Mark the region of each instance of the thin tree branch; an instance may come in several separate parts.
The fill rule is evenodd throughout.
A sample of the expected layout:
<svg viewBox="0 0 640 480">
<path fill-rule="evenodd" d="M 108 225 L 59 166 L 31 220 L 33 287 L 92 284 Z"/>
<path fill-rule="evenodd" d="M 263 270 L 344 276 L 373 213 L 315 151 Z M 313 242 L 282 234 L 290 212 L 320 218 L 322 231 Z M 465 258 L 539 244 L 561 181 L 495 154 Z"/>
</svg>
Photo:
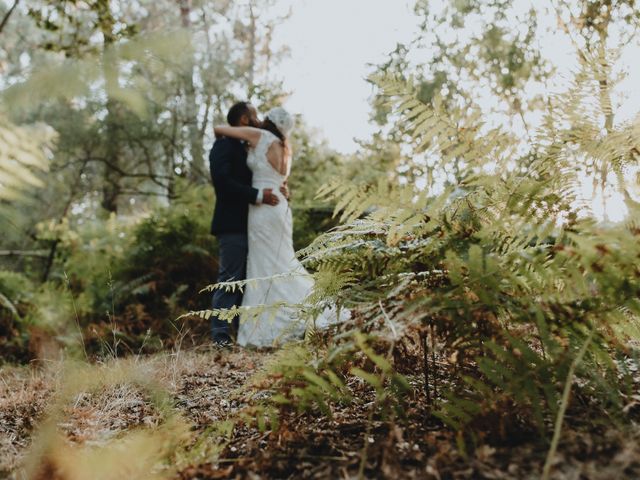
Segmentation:
<svg viewBox="0 0 640 480">
<path fill-rule="evenodd" d="M 573 360 L 571 364 L 566 378 L 560 405 L 556 418 L 553 435 L 550 448 L 547 455 L 543 470 L 542 479 L 549 480 L 554 458 L 559 444 L 564 417 L 568 406 L 575 371 L 585 355 L 594 335 L 593 327 L 577 355 Z"/>
<path fill-rule="evenodd" d="M 74 164 L 90 162 L 104 164 L 124 178 L 138 178 L 149 179 L 155 182 L 159 179 L 170 179 L 171 177 L 167 175 L 162 175 L 147 173 L 134 173 L 128 172 L 119 167 L 112 164 L 106 158 L 100 157 L 87 157 L 74 160 L 55 166 L 51 171 L 59 171 L 67 168 Z"/>
<path fill-rule="evenodd" d="M 1 23 L 0 24 L 0 32 L 1 34 L 3 30 L 8 22 L 9 19 L 15 10 L 18 5 L 20 1 L 21 0 L 15 0 L 13 5 L 8 11 L 5 15 Z"/>
<path fill-rule="evenodd" d="M 41 257 L 45 258 L 48 257 L 48 250 L 35 250 L 31 251 L 13 250 L 0 250 L 0 256 L 4 256 L 35 257 Z"/>
<path fill-rule="evenodd" d="M 172 200 L 178 198 L 178 196 L 174 194 L 172 195 L 168 195 L 164 192 L 138 191 L 140 190 L 124 190 L 120 193 L 123 195 L 136 196 L 159 197 L 166 197 Z"/>
</svg>

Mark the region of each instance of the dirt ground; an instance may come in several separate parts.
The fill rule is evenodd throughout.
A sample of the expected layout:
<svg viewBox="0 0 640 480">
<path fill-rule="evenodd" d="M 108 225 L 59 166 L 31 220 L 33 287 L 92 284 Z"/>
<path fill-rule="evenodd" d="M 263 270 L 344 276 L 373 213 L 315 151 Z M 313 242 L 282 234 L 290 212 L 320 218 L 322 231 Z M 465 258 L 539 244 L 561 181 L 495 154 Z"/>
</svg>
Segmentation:
<svg viewBox="0 0 640 480">
<path fill-rule="evenodd" d="M 252 401 L 257 391 L 247 388 L 272 354 L 240 350 L 219 352 L 206 350 L 168 354 L 129 360 L 124 369 L 137 369 L 152 378 L 169 394 L 172 409 L 186 420 L 192 435 L 184 444 L 180 460 L 148 478 L 203 479 L 238 478 L 258 479 L 287 478 L 500 479 L 532 479 L 540 477 L 547 449 L 545 442 L 523 435 L 492 445 L 485 445 L 465 456 L 457 449 L 454 434 L 431 416 L 418 379 L 414 379 L 415 393 L 407 407 L 407 418 L 392 423 L 370 417 L 372 396 L 362 395 L 349 405 L 332 407 L 332 416 L 290 413 L 285 415 L 277 431 L 261 431 L 255 426 L 239 423 L 220 440 L 212 441 L 203 455 L 192 454 L 199 442 L 226 420 L 234 420 Z M 69 445 L 100 447 L 120 438 L 127 432 L 158 429 L 164 417 L 148 394 L 133 384 L 115 382 L 109 386 L 75 394 L 72 401 L 66 403 L 55 425 Z M 61 366 L 53 364 L 45 367 L 5 367 L 0 370 L 0 478 L 24 478 L 22 468 L 40 423 L 46 418 L 62 381 Z M 570 417 L 560 445 L 552 479 L 640 479 L 640 432 L 634 425 L 623 429 L 601 424 L 593 425 L 589 435 L 571 427 L 589 420 Z M 54 465 L 40 473 L 38 478 L 68 479 Z M 106 371 L 122 360 L 94 367 Z M 113 478 L 103 472 L 100 478 Z"/>
</svg>

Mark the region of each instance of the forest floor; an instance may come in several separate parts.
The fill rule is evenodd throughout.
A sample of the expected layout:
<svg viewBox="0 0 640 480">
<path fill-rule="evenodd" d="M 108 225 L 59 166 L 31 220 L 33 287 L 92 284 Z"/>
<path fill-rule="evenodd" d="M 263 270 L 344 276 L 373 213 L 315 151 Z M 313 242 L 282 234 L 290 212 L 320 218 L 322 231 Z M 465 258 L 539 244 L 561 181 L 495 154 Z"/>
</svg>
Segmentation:
<svg viewBox="0 0 640 480">
<path fill-rule="evenodd" d="M 372 397 L 361 396 L 349 405 L 332 408 L 332 417 L 290 413 L 283 419 L 277 432 L 264 431 L 247 424 L 237 424 L 223 441 L 219 441 L 199 456 L 186 454 L 162 472 L 177 480 L 235 478 L 338 478 L 503 479 L 539 479 L 548 447 L 538 440 L 522 435 L 481 447 L 465 457 L 457 448 L 454 434 L 431 416 L 418 379 L 414 379 L 416 388 L 404 421 L 393 423 L 372 419 L 370 415 Z M 185 453 L 199 444 L 196 439 L 211 435 L 212 427 L 237 417 L 255 397 L 257 390 L 250 387 L 274 354 L 242 350 L 220 351 L 209 350 L 166 354 L 115 361 L 95 367 L 97 374 L 118 364 L 137 369 L 160 384 L 172 400 L 172 406 L 188 424 L 191 434 L 184 442 Z M 162 422 L 162 416 L 148 395 L 132 384 L 116 382 L 106 387 L 77 394 L 56 420 L 56 428 L 70 447 L 99 448 L 122 437 L 127 432 L 158 429 Z M 19 478 L 38 426 L 46 416 L 60 383 L 60 365 L 41 367 L 4 367 L 0 369 L 0 478 Z M 593 425 L 588 434 L 569 425 L 564 431 L 552 478 L 563 479 L 611 479 L 640 478 L 640 430 L 633 428 L 622 429 L 600 423 Z M 64 462 L 49 459 L 47 467 L 35 474 L 35 478 L 64 480 L 81 477 L 65 474 Z M 119 476 L 110 476 L 102 468 L 93 478 L 127 478 L 120 469 Z M 590 419 L 574 419 L 579 424 Z"/>
</svg>

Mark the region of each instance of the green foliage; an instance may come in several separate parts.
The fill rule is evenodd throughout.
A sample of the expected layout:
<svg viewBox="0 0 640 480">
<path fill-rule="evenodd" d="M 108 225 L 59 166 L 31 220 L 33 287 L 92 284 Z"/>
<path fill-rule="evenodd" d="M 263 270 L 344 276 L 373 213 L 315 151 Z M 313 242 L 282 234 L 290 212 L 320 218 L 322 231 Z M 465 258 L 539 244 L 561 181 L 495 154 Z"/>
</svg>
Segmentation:
<svg viewBox="0 0 640 480">
<path fill-rule="evenodd" d="M 168 297 L 178 289 L 183 289 L 182 300 L 195 305 L 207 303 L 205 299 L 198 299 L 197 294 L 204 279 L 211 280 L 216 274 L 216 263 L 213 256 L 216 251 L 216 240 L 210 233 L 210 222 L 213 200 L 210 187 L 199 187 L 168 209 L 160 208 L 136 226 L 132 233 L 134 238 L 130 250 L 127 251 L 116 278 L 120 279 L 117 291 L 147 299 Z"/>
<path fill-rule="evenodd" d="M 33 284 L 26 276 L 18 272 L 6 271 L 2 270 L 0 273 L 0 293 L 11 302 L 15 304 L 26 301 L 28 300 L 33 289 Z"/>
<path fill-rule="evenodd" d="M 291 344 L 276 354 L 254 381 L 256 388 L 267 388 L 274 393 L 264 402 L 258 404 L 254 413 L 268 416 L 272 428 L 277 429 L 278 417 L 289 411 L 320 414 L 331 416 L 334 408 L 339 405 L 347 405 L 353 403 L 366 404 L 372 395 L 371 413 L 386 419 L 404 415 L 405 397 L 412 389 L 404 376 L 394 371 L 385 354 L 377 351 L 386 343 L 377 338 L 368 336 L 355 332 L 326 351 L 312 336 L 307 344 Z"/>
<path fill-rule="evenodd" d="M 3 147 L 0 153 L 0 202 L 8 200 L 15 200 L 26 187 L 41 187 L 45 185 L 36 173 L 47 169 L 48 164 L 44 149 L 52 142 L 52 132 L 42 127 L 20 127 L 13 124 L 0 114 L 0 141 Z M 2 204 L 0 203 L 0 216 L 4 209 Z"/>
<path fill-rule="evenodd" d="M 209 234 L 212 196 L 209 188 L 199 187 L 185 195 L 182 200 L 169 207 L 158 207 L 141 219 L 130 221 L 113 216 L 106 222 L 100 221 L 85 225 L 70 232 L 63 244 L 61 255 L 64 262 L 57 274 L 68 278 L 68 284 L 76 296 L 82 324 L 97 331 L 96 347 L 100 347 L 101 336 L 115 335 L 130 348 L 136 348 L 143 344 L 152 349 L 162 345 L 163 341 L 171 342 L 184 333 L 183 329 L 194 328 L 205 336 L 204 325 L 185 326 L 173 323 L 179 314 L 186 309 L 201 308 L 208 304 L 208 298 L 199 294 L 200 286 L 211 281 L 216 276 L 215 239 Z"/>
<path fill-rule="evenodd" d="M 84 339 L 79 323 L 79 313 L 72 294 L 66 286 L 49 283 L 45 283 L 33 294 L 32 306 L 24 321 L 23 328 L 27 328 L 29 335 L 29 346 L 32 355 L 37 356 L 39 360 L 48 360 L 47 355 L 56 353 L 57 348 L 64 349 L 69 358 L 81 358 L 84 352 Z M 40 352 L 40 342 L 50 343 L 56 347 L 49 352 Z"/>
<path fill-rule="evenodd" d="M 329 208 L 307 208 L 294 206 L 292 210 L 294 229 L 293 236 L 294 248 L 299 251 L 311 244 L 320 234 L 325 232 L 334 227 L 336 223 L 332 215 L 332 210 Z"/>
<path fill-rule="evenodd" d="M 429 157 L 437 169 L 455 161 L 461 167 L 439 192 L 428 181 L 425 187 L 393 182 L 384 174 L 376 182 L 335 180 L 320 191 L 320 196 L 336 204 L 335 212 L 343 225 L 323 235 L 303 252 L 307 263 L 323 275 L 358 280 L 341 282 L 337 291 L 310 297 L 344 305 L 355 310 L 355 318 L 330 345 L 324 361 L 350 337 L 375 366 L 376 374 L 356 367 L 349 371 L 371 386 L 379 400 L 403 398 L 408 390 L 400 388 L 388 396 L 386 386 L 399 366 L 393 362 L 397 341 L 429 335 L 440 359 L 447 359 L 446 368 L 449 384 L 437 392 L 434 414 L 459 433 L 459 442 L 505 439 L 516 432 L 535 431 L 546 437 L 566 385 L 575 383 L 576 395 L 590 397 L 589 414 L 623 423 L 625 388 L 619 358 L 626 358 L 640 336 L 640 276 L 637 269 L 640 231 L 636 225 L 599 226 L 574 198 L 578 181 L 574 159 L 592 158 L 612 168 L 623 153 L 633 149 L 632 125 L 622 125 L 600 136 L 594 149 L 592 134 L 607 115 L 601 102 L 592 103 L 579 93 L 598 83 L 593 76 L 580 74 L 568 93 L 554 100 L 552 113 L 516 169 L 508 167 L 516 152 L 515 136 L 499 128 L 485 128 L 475 111 L 453 113 L 439 102 L 423 103 L 412 83 L 393 77 L 375 78 L 388 106 L 400 119 L 399 129 L 411 136 L 415 158 Z M 359 331 L 376 339 L 378 349 L 372 354 Z M 428 360 L 413 358 L 413 375 L 419 375 L 418 365 L 428 366 Z M 629 166 L 635 157 L 623 154 L 623 160 Z M 432 377 L 425 387 L 430 390 L 437 388 Z M 597 65 L 586 62 L 583 66 L 585 73 Z M 578 105 L 589 105 L 589 114 Z M 299 380 L 309 387 L 314 382 Z"/>
<path fill-rule="evenodd" d="M 301 412 L 312 411 L 316 410 L 326 415 L 331 415 L 331 410 L 328 402 L 348 403 L 351 399 L 349 392 L 345 384 L 344 375 L 334 372 L 335 366 L 345 362 L 347 351 L 342 352 L 342 357 L 334 356 L 327 360 L 303 346 L 296 345 L 286 348 L 277 354 L 265 370 L 266 375 L 272 380 L 271 386 L 277 393 L 269 399 L 270 403 L 280 408 L 289 407 Z"/>
<path fill-rule="evenodd" d="M 587 50 L 598 46 L 599 43 L 607 41 L 607 37 L 611 34 L 612 26 L 616 26 L 619 44 L 625 44 L 633 39 L 638 30 L 640 16 L 634 0 L 620 0 L 611 2 L 607 0 L 593 0 L 582 2 L 571 2 L 563 0 L 554 5 L 559 25 L 566 31 L 574 30 L 582 39 Z"/>
<path fill-rule="evenodd" d="M 29 14 L 35 21 L 38 27 L 48 33 L 42 45 L 44 49 L 58 52 L 64 52 L 66 56 L 81 56 L 91 50 L 92 44 L 98 32 L 106 43 L 112 43 L 116 41 L 128 39 L 137 32 L 137 26 L 133 24 L 127 24 L 127 20 L 121 14 L 118 18 L 114 13 L 114 6 L 112 0 L 94 0 L 78 5 L 76 1 L 66 2 L 41 0 L 32 4 L 29 9 Z"/>
<path fill-rule="evenodd" d="M 114 274 L 125 261 L 127 251 L 132 247 L 131 230 L 135 227 L 112 216 L 107 221 L 93 221 L 76 229 L 67 223 L 60 225 L 43 225 L 40 237 L 44 238 L 48 234 L 61 241 L 60 256 L 63 263 L 60 269 L 55 269 L 52 276 L 55 281 L 68 285 L 77 296 L 78 305 L 84 316 L 93 312 L 102 317 L 112 310 L 110 286 L 112 288 Z"/>
<path fill-rule="evenodd" d="M 545 80 L 551 73 L 551 67 L 542 56 L 537 43 L 539 10 L 533 5 L 524 13 L 521 5 L 511 0 L 503 0 L 492 2 L 446 0 L 441 2 L 418 0 L 415 4 L 415 11 L 421 20 L 420 31 L 412 46 L 399 45 L 386 62 L 378 67 L 378 73 L 389 75 L 401 75 L 416 86 L 419 100 L 428 103 L 441 96 L 448 109 L 478 107 L 475 100 L 481 95 L 490 95 L 495 106 L 490 107 L 494 114 L 499 113 L 525 121 L 523 114 L 529 112 L 538 105 L 541 97 L 532 97 L 527 91 L 529 87 Z M 375 101 L 376 119 L 385 125 L 390 110 L 383 105 L 382 98 Z M 418 64 L 409 60 L 412 49 L 421 48 L 428 60 Z"/>
<path fill-rule="evenodd" d="M 25 276 L 15 272 L 0 270 L 0 342 L 3 346 L 3 361 L 13 361 L 25 359 L 22 354 L 26 348 L 26 328 L 24 317 L 27 313 L 34 291 L 33 283 Z"/>
<path fill-rule="evenodd" d="M 288 183 L 291 194 L 291 203 L 294 226 L 294 247 L 297 251 L 307 246 L 321 233 L 336 225 L 332 218 L 331 208 L 319 202 L 316 198 L 316 192 L 326 180 L 334 175 L 339 171 L 344 171 L 347 163 L 324 143 L 317 142 L 314 137 L 314 132 L 304 122 L 303 118 L 298 118 L 292 139 L 292 147 L 294 155 L 292 168 Z"/>
<path fill-rule="evenodd" d="M 97 220 L 73 225 L 69 221 L 41 223 L 38 227 L 38 237 L 42 243 L 57 242 L 56 259 L 48 281 L 39 286 L 23 275 L 7 271 L 0 274 L 0 310 L 2 321 L 1 346 L 15 352 L 10 358 L 23 361 L 33 354 L 32 337 L 45 333 L 61 345 L 80 352 L 84 346 L 90 355 L 116 355 L 127 351 L 154 350 L 179 340 L 188 334 L 197 339 L 208 338 L 208 323 L 176 322 L 176 318 L 186 310 L 205 308 L 210 302 L 210 296 L 199 294 L 202 285 L 213 282 L 217 274 L 216 240 L 209 232 L 213 199 L 211 187 L 198 187 L 186 192 L 179 201 L 168 207 L 156 207 L 138 219 L 111 216 L 107 221 Z M 7 345 L 12 338 L 19 342 L 12 346 Z"/>
<path fill-rule="evenodd" d="M 144 116 L 147 111 L 148 94 L 154 92 L 152 80 L 144 75 L 144 69 L 159 68 L 154 62 L 168 62 L 188 43 L 189 39 L 184 32 L 175 31 L 170 33 L 156 34 L 150 33 L 125 43 L 111 46 L 103 58 L 88 57 L 84 59 L 71 59 L 64 62 L 37 69 L 27 80 L 6 90 L 3 95 L 5 101 L 13 108 L 26 108 L 56 99 L 65 99 L 70 100 L 80 97 L 91 97 L 93 93 L 91 89 L 94 83 L 104 77 L 104 68 L 117 70 L 119 63 L 134 62 L 140 66 L 127 80 L 131 87 L 124 87 L 107 83 L 106 92 L 111 99 L 119 101 L 138 115 Z M 99 62 L 107 62 L 105 67 Z"/>
<path fill-rule="evenodd" d="M 77 323 L 78 314 L 72 297 L 66 286 L 47 283 L 38 287 L 24 275 L 9 271 L 0 271 L 0 345 L 2 349 L 2 360 L 8 362 L 22 362 L 33 358 L 44 359 L 44 343 L 65 349 L 70 357 L 82 353 L 82 341 Z"/>
<path fill-rule="evenodd" d="M 208 170 L 205 166 L 207 145 L 213 140 L 210 125 L 223 119 L 229 106 L 238 98 L 247 98 L 266 107 L 282 101 L 282 84 L 270 74 L 285 51 L 274 49 L 271 34 L 286 17 L 280 18 L 271 13 L 270 2 L 258 0 L 236 5 L 231 2 L 180 2 L 161 0 L 150 5 L 139 1 L 93 0 L 88 2 L 36 0 L 23 8 L 17 9 L 8 28 L 3 32 L 4 48 L 0 48 L 0 55 L 7 64 L 7 75 L 0 84 L 2 100 L 11 114 L 22 121 L 45 120 L 60 132 L 60 142 L 54 152 L 51 175 L 45 185 L 46 210 L 40 205 L 25 212 L 30 216 L 40 215 L 31 225 L 48 218 L 62 219 L 73 206 L 82 205 L 84 217 L 103 216 L 103 212 L 137 213 L 141 205 L 153 204 L 156 198 L 173 200 L 178 193 L 176 184 L 184 177 L 199 185 L 209 182 Z M 249 14 L 259 17 L 248 22 Z"/>
</svg>

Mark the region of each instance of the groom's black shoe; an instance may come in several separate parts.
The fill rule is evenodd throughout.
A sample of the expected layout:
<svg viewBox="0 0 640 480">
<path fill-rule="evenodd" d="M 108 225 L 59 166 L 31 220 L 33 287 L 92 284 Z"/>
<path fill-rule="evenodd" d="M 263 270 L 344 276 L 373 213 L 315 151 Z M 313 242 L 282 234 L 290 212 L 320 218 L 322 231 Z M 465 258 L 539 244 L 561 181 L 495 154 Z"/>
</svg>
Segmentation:
<svg viewBox="0 0 640 480">
<path fill-rule="evenodd" d="M 232 339 L 229 335 L 223 334 L 219 334 L 214 340 L 214 347 L 218 348 L 219 349 L 230 349 L 233 347 L 234 343 Z"/>
</svg>

